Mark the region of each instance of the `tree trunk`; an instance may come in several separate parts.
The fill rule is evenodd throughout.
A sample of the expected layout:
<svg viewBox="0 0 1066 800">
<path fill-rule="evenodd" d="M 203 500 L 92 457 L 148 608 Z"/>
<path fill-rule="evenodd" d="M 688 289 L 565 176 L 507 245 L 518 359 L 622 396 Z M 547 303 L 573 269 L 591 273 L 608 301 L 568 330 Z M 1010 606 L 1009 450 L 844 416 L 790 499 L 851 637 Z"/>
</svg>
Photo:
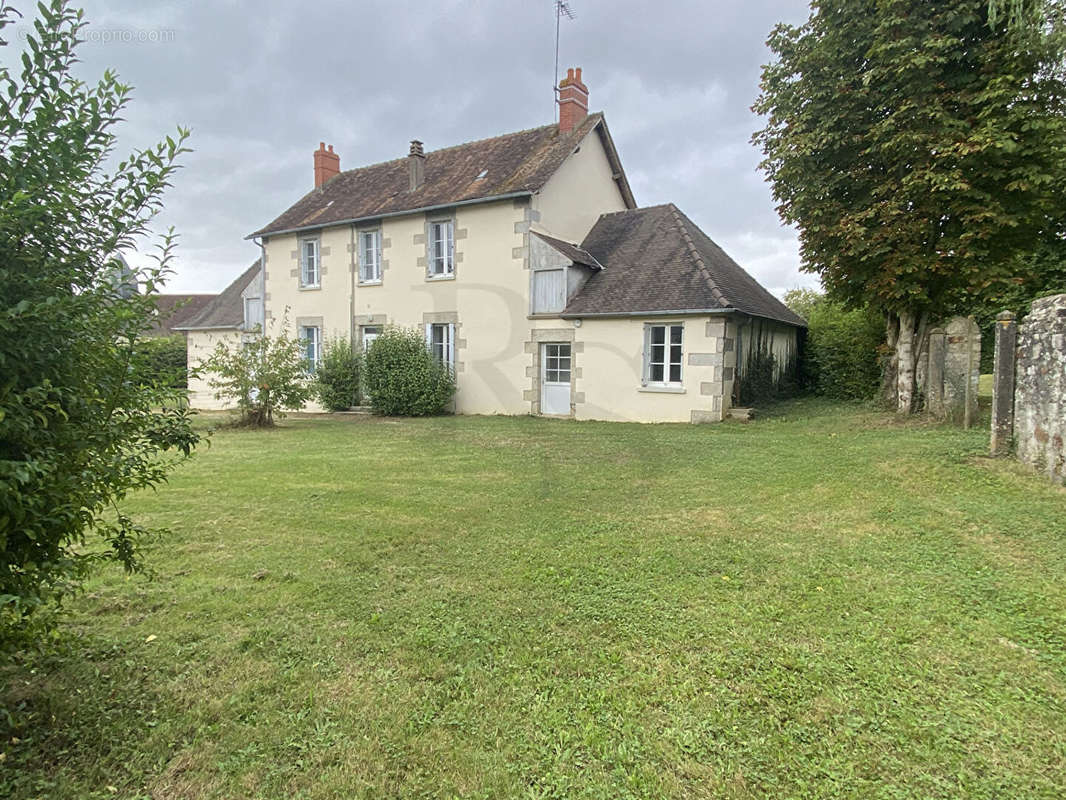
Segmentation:
<svg viewBox="0 0 1066 800">
<path fill-rule="evenodd" d="M 898 413 L 911 414 L 914 409 L 915 389 L 916 357 L 921 345 L 922 330 L 925 326 L 925 314 L 920 318 L 910 309 L 898 313 L 899 332 L 896 344 L 896 352 L 898 368 L 896 406 Z"/>
</svg>

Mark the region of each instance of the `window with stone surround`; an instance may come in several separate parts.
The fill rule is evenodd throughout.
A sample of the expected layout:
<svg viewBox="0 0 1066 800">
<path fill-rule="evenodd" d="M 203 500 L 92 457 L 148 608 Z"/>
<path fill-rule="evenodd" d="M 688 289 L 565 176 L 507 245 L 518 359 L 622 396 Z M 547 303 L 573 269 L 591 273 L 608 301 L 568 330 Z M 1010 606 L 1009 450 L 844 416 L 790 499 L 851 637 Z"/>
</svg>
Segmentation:
<svg viewBox="0 0 1066 800">
<path fill-rule="evenodd" d="M 649 386 L 663 386 L 678 387 L 682 385 L 683 339 L 683 324 L 646 324 L 644 330 L 644 355 L 643 384 Z"/>
<path fill-rule="evenodd" d="M 429 226 L 427 270 L 430 277 L 444 277 L 454 275 L 454 223 L 452 219 L 430 221 Z"/>
<path fill-rule="evenodd" d="M 451 323 L 426 323 L 426 337 L 427 347 L 437 360 L 454 371 L 455 359 L 455 325 Z"/>
<path fill-rule="evenodd" d="M 320 284 L 320 253 L 319 242 L 317 238 L 308 238 L 301 241 L 300 250 L 300 284 L 302 288 L 317 288 Z"/>
<path fill-rule="evenodd" d="M 300 331 L 300 337 L 304 350 L 304 356 L 308 372 L 314 372 L 320 359 L 321 343 L 321 337 L 320 328 L 316 326 L 301 326 Z"/>
<path fill-rule="evenodd" d="M 359 279 L 361 283 L 378 283 L 382 281 L 381 264 L 381 233 L 380 229 L 361 231 L 359 235 L 359 260 L 360 264 Z"/>
</svg>

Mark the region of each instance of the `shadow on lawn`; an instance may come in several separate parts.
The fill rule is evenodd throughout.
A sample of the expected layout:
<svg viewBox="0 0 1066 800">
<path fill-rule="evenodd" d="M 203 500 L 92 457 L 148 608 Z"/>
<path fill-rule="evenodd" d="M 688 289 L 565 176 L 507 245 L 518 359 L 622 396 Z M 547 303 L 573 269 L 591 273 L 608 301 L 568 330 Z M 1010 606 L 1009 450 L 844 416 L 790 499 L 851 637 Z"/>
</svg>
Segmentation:
<svg viewBox="0 0 1066 800">
<path fill-rule="evenodd" d="M 52 642 L 49 651 L 19 654 L 0 669 L 0 797 L 65 797 L 64 788 L 82 781 L 88 776 L 98 776 L 101 797 L 113 792 L 112 783 L 125 784 L 125 797 L 137 797 L 127 792 L 161 770 L 182 742 L 162 740 L 157 728 L 172 702 L 157 691 L 159 675 L 131 646 L 112 643 L 83 633 Z"/>
</svg>

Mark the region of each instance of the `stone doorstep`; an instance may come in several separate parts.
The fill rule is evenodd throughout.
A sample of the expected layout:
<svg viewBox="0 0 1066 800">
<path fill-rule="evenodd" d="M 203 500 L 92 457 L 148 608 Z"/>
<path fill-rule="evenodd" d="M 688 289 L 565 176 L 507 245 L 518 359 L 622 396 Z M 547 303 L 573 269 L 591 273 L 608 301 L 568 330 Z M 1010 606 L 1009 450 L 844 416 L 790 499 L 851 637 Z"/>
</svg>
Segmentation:
<svg viewBox="0 0 1066 800">
<path fill-rule="evenodd" d="M 727 412 L 727 416 L 730 418 L 742 421 L 748 421 L 752 419 L 754 415 L 754 408 L 731 407 Z"/>
</svg>

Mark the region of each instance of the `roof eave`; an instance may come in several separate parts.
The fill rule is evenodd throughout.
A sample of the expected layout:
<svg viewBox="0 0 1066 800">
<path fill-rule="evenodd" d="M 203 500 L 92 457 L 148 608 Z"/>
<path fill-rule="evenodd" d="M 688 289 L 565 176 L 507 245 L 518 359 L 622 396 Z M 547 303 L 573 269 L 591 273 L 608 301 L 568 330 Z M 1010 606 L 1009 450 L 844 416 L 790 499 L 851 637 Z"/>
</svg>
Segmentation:
<svg viewBox="0 0 1066 800">
<path fill-rule="evenodd" d="M 560 317 L 566 319 L 578 319 L 602 317 L 637 317 L 660 316 L 699 315 L 724 315 L 738 312 L 737 308 L 701 308 L 695 309 L 650 310 L 630 311 L 584 312 L 568 312 L 564 310 Z"/>
<path fill-rule="evenodd" d="M 520 191 L 488 196 L 453 202 L 413 208 L 328 222 L 275 230 L 267 229 L 262 229 L 244 237 L 245 240 L 266 236 L 274 236 L 349 225 L 378 220 L 421 213 L 429 213 L 440 210 L 523 197 L 530 197 L 535 193 L 531 190 Z"/>
<path fill-rule="evenodd" d="M 193 331 L 216 330 L 242 330 L 243 326 L 240 324 L 232 324 L 230 325 L 191 326 L 177 326 L 172 328 L 171 330 L 178 331 Z"/>
</svg>

